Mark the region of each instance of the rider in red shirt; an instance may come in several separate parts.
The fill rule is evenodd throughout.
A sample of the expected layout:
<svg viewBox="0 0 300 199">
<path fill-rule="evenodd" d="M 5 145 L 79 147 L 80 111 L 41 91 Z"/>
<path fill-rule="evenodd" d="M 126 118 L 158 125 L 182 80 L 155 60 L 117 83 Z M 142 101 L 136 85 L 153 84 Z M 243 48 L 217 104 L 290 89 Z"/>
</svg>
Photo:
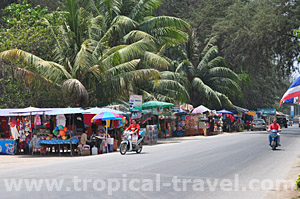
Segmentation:
<svg viewBox="0 0 300 199">
<path fill-rule="evenodd" d="M 280 137 L 279 133 L 281 130 L 280 125 L 278 124 L 276 119 L 274 119 L 273 122 L 269 127 L 268 131 L 270 131 L 274 129 L 277 130 L 278 136 L 278 137 L 277 141 L 279 146 L 281 146 L 280 141 Z M 271 133 L 269 136 L 270 146 L 271 144 Z"/>
<path fill-rule="evenodd" d="M 140 125 L 136 123 L 136 120 L 134 119 L 133 118 L 132 123 L 127 129 L 126 127 L 126 130 L 130 130 L 133 131 L 139 138 Z"/>
</svg>

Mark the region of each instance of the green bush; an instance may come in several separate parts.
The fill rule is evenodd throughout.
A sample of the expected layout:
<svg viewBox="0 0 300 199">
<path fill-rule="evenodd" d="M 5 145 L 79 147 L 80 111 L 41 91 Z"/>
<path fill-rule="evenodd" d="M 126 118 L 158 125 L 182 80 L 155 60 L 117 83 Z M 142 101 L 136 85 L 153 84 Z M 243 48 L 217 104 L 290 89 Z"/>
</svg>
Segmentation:
<svg viewBox="0 0 300 199">
<path fill-rule="evenodd" d="M 295 191 L 296 190 L 300 190 L 300 174 L 299 174 L 297 179 L 295 183 L 296 185 Z"/>
</svg>

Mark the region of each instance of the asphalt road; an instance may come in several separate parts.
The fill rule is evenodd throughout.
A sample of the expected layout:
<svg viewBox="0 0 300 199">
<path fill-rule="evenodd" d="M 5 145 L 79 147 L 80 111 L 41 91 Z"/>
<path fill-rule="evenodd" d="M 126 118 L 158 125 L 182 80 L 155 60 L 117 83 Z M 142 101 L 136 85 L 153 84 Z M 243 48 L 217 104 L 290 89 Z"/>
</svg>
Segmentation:
<svg viewBox="0 0 300 199">
<path fill-rule="evenodd" d="M 251 198 L 255 199 L 266 198 L 270 191 L 274 190 L 276 180 L 286 179 L 290 169 L 295 162 L 299 161 L 298 156 L 300 152 L 300 128 L 293 126 L 283 130 L 281 137 L 282 147 L 273 152 L 268 145 L 268 133 L 261 131 L 226 134 L 208 137 L 197 137 L 191 140 L 145 147 L 142 154 L 129 153 L 124 156 L 117 153 L 96 156 L 80 157 L 28 167 L 22 167 L 0 171 L 0 198 L 28 198 L 32 199 L 51 198 L 132 198 L 170 198 L 174 199 L 193 198 L 214 199 L 218 198 L 243 199 Z M 57 179 L 58 187 L 52 187 L 52 192 L 50 184 Z M 17 186 L 14 188 L 10 187 L 11 180 L 15 180 Z M 34 187 L 30 189 L 30 183 L 36 183 L 41 186 Z"/>
</svg>

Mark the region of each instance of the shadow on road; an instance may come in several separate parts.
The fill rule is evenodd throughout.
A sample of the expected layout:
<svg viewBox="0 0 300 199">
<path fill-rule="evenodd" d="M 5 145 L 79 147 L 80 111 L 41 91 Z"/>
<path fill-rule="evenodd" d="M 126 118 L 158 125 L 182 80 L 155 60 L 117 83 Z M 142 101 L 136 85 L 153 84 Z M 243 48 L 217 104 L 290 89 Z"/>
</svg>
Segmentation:
<svg viewBox="0 0 300 199">
<path fill-rule="evenodd" d="M 128 155 L 147 155 L 150 154 L 146 152 L 142 152 L 138 154 L 139 153 L 133 152 L 129 152 L 125 154 Z"/>
<path fill-rule="evenodd" d="M 281 152 L 282 150 L 282 152 L 286 150 L 284 149 L 275 149 L 277 150 L 273 150 L 273 151 L 277 152 L 275 151 Z M 273 149 L 269 149 L 271 150 Z"/>
</svg>

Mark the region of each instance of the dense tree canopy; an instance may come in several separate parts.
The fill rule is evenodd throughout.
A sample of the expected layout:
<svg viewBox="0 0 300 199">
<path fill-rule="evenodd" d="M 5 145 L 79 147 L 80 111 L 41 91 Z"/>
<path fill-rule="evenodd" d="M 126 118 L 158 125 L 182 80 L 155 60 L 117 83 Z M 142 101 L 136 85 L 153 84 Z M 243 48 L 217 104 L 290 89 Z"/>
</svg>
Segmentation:
<svg viewBox="0 0 300 199">
<path fill-rule="evenodd" d="M 53 1 L 23 0 L 2 0 L 0 4 L 1 13 L 0 48 L 2 61 L 0 65 L 2 72 L 0 84 L 0 92 L 4 93 L 0 98 L 3 102 L 11 97 L 7 90 L 23 90 L 16 95 L 25 97 L 22 106 L 34 104 L 43 104 L 54 106 L 107 104 L 117 100 L 128 100 L 129 94 L 142 94 L 145 100 L 156 99 L 156 100 L 189 102 L 195 105 L 203 104 L 207 106 L 218 108 L 229 106 L 231 103 L 253 109 L 261 107 L 273 107 L 287 88 L 296 67 L 300 47 L 296 38 L 299 34 L 293 34 L 294 29 L 300 26 L 300 6 L 298 1 L 290 0 L 255 0 L 251 1 L 215 0 L 171 0 L 167 1 L 159 0 L 57 0 Z M 47 98 L 42 97 L 45 92 L 52 94 Z M 4 106 L 15 106 L 19 101 Z"/>
<path fill-rule="evenodd" d="M 220 55 L 224 57 L 228 62 L 231 69 L 238 73 L 243 73 L 247 80 L 242 85 L 244 101 L 237 99 L 232 99 L 235 104 L 242 105 L 252 109 L 259 107 L 274 107 L 275 103 L 287 88 L 290 77 L 295 69 L 295 61 L 299 55 L 300 49 L 292 35 L 293 29 L 298 28 L 300 21 L 300 6 L 298 1 L 283 0 L 256 0 L 252 1 L 214 0 L 185 1 L 173 0 L 164 2 L 159 14 L 164 13 L 169 15 L 183 18 L 190 22 L 195 31 L 199 45 L 203 47 L 205 44 L 205 40 L 215 35 L 221 36 L 218 44 Z"/>
</svg>

